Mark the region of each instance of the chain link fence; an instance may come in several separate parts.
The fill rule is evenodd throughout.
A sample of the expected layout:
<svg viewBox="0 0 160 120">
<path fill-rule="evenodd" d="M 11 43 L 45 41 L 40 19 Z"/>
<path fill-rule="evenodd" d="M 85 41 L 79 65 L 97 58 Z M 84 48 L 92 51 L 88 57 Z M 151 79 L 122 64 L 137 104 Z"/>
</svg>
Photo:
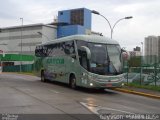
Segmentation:
<svg viewBox="0 0 160 120">
<path fill-rule="evenodd" d="M 160 88 L 160 58 L 156 56 L 134 56 L 136 57 L 132 57 L 128 60 L 125 60 L 123 64 L 123 70 L 125 74 L 124 77 L 125 75 L 125 82 L 128 84 L 133 84 L 149 86 L 149 85 L 154 86 L 159 86 Z"/>
<path fill-rule="evenodd" d="M 132 57 L 128 60 L 125 60 L 123 63 L 123 70 L 126 84 L 134 84 L 138 85 L 153 86 L 159 86 L 160 88 L 160 57 L 154 56 L 134 56 L 136 57 Z M 35 70 L 39 70 L 41 66 L 41 60 L 37 61 L 36 59 L 36 63 L 30 64 L 22 65 L 22 72 L 34 72 Z M 9 65 L 7 66 L 3 66 L 3 72 L 20 72 L 20 65 Z"/>
</svg>

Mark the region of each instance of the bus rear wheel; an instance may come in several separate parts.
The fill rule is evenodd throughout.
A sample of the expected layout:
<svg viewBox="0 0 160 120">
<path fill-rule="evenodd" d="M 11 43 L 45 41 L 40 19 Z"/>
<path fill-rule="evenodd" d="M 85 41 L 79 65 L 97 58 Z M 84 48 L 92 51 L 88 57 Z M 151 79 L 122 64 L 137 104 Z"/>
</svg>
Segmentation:
<svg viewBox="0 0 160 120">
<path fill-rule="evenodd" d="M 72 75 L 70 78 L 70 83 L 69 83 L 71 88 L 74 89 L 76 89 L 76 80 L 75 76 Z"/>
<path fill-rule="evenodd" d="M 44 71 L 42 71 L 41 74 L 41 82 L 46 82 L 47 81 L 45 77 Z"/>
</svg>

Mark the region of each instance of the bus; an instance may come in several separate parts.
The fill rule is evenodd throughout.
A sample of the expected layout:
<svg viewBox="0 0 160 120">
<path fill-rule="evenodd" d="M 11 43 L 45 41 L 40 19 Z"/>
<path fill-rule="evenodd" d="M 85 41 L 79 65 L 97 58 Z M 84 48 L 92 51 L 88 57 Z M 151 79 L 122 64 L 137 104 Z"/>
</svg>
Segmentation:
<svg viewBox="0 0 160 120">
<path fill-rule="evenodd" d="M 71 35 L 73 36 L 69 36 L 53 40 L 36 46 L 35 53 L 35 68 L 37 75 L 42 78 L 41 79 L 42 82 L 46 82 L 47 80 L 51 81 L 55 81 L 62 82 L 68 84 L 69 84 L 70 87 L 74 89 L 78 86 L 87 88 L 106 89 L 106 88 L 121 87 L 123 84 L 124 76 L 122 70 L 123 57 L 122 56 L 122 50 L 118 42 L 114 40 L 107 38 L 103 36 L 93 35 Z"/>
</svg>

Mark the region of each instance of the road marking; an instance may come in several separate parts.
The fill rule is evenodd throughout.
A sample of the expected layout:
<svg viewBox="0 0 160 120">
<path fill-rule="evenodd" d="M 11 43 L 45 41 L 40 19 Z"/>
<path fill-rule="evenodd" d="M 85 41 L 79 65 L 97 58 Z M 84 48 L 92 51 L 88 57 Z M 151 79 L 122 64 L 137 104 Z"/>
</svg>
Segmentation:
<svg viewBox="0 0 160 120">
<path fill-rule="evenodd" d="M 50 90 L 50 91 L 55 93 L 57 94 L 61 93 L 59 92 L 54 90 Z"/>
<path fill-rule="evenodd" d="M 101 109 L 106 110 L 110 110 L 118 112 L 120 112 L 128 114 L 135 114 L 130 112 L 129 112 L 117 109 L 109 108 L 102 107 Z"/>
<path fill-rule="evenodd" d="M 108 110 L 112 112 L 112 111 L 117 112 L 119 112 L 125 114 L 135 114 L 133 113 L 122 110 L 110 108 L 104 107 L 98 105 L 94 105 L 82 102 L 79 103 L 81 104 L 92 112 L 98 115 L 99 115 L 101 114 L 97 111 L 104 110 Z M 106 114 L 107 114 L 107 113 L 106 112 Z"/>
<path fill-rule="evenodd" d="M 92 112 L 98 115 L 100 113 L 97 112 L 97 108 L 93 106 L 93 108 L 90 104 L 88 105 L 87 103 L 81 102 L 79 103 L 88 109 Z M 97 107 L 99 107 L 98 105 Z"/>
</svg>

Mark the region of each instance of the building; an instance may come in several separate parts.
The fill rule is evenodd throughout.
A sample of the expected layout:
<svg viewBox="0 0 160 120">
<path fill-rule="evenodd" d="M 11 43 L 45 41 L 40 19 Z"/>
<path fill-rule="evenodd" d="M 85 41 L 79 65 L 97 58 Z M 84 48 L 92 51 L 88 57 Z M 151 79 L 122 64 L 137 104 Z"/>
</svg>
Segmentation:
<svg viewBox="0 0 160 120">
<path fill-rule="evenodd" d="M 32 25 L 17 26 L 11 27 L 1 28 L 0 37 L 0 49 L 4 51 L 6 53 L 13 53 L 20 54 L 22 52 L 22 54 L 34 54 L 35 47 L 37 44 L 41 44 L 43 42 L 54 39 L 58 36 L 57 35 L 56 27 L 48 25 L 40 24 L 34 24 Z M 22 47 L 22 51 L 21 50 Z"/>
<path fill-rule="evenodd" d="M 133 51 L 139 51 L 140 53 L 141 49 L 141 48 L 137 46 L 135 47 L 137 48 L 133 48 Z"/>
<path fill-rule="evenodd" d="M 27 62 L 27 61 L 26 57 L 28 57 L 28 61 L 29 60 L 29 56 L 25 56 L 24 55 L 34 55 L 35 47 L 38 44 L 42 44 L 40 43 L 45 42 L 56 38 L 57 36 L 57 29 L 55 26 L 40 24 L 33 24 L 31 25 L 16 26 L 12 27 L 1 28 L 0 35 L 0 49 L 3 53 L 3 56 L 5 52 L 5 56 L 0 58 L 3 63 L 3 65 L 18 65 L 20 64 L 19 59 L 23 60 L 22 64 L 29 64 L 33 63 L 33 61 Z M 22 54 L 24 56 L 24 57 L 21 58 Z M 25 59 L 22 59 L 23 58 Z"/>
<path fill-rule="evenodd" d="M 149 36 L 145 38 L 144 45 L 145 49 L 144 47 L 145 51 L 145 56 L 151 55 L 155 55 L 158 56 L 159 55 L 159 51 L 158 51 L 160 46 L 159 45 L 159 40 L 157 36 Z"/>
<path fill-rule="evenodd" d="M 2 28 L 0 30 L 0 50 L 4 52 L 9 56 L 6 57 L 11 58 L 15 58 L 7 62 L 12 62 L 12 65 L 17 65 L 22 63 L 18 62 L 19 61 L 23 61 L 22 64 L 29 64 L 31 63 L 24 62 L 21 57 L 23 55 L 34 55 L 35 48 L 37 44 L 40 44 L 54 39 L 71 35 L 80 34 L 89 34 L 102 35 L 101 33 L 93 32 L 91 30 L 91 10 L 84 8 L 80 8 L 76 9 L 67 10 L 59 11 L 58 14 L 58 20 L 55 21 L 49 24 L 37 24 L 25 25 L 17 26 Z M 0 56 L 0 58 L 1 62 L 3 60 L 8 61 L 5 59 L 1 59 L 5 57 Z"/>
<path fill-rule="evenodd" d="M 57 36 L 58 38 L 67 36 L 71 35 L 80 34 L 91 34 L 91 10 L 84 8 L 79 8 L 77 9 L 66 10 L 60 11 L 58 13 L 58 23 Z"/>
<path fill-rule="evenodd" d="M 132 57 L 141 56 L 141 52 L 139 51 L 129 51 L 128 53 L 130 57 Z"/>
<path fill-rule="evenodd" d="M 129 56 L 132 57 L 141 56 L 142 55 L 141 50 L 141 48 L 137 46 L 135 47 L 137 48 L 133 48 L 133 51 L 128 51 Z"/>
<path fill-rule="evenodd" d="M 91 31 L 91 12 L 89 9 L 83 8 L 80 8 L 76 9 L 67 10 L 59 11 L 58 14 L 58 20 L 50 24 L 40 24 L 24 25 L 11 27 L 1 28 L 0 31 L 0 50 L 2 50 L 7 53 L 12 53 L 21 54 L 19 53 L 26 54 L 34 54 L 35 47 L 36 45 L 49 40 L 53 40 L 53 39 L 67 36 L 71 35 L 80 34 L 100 34 Z"/>
<path fill-rule="evenodd" d="M 149 37 L 145 37 L 144 46 L 144 52 L 146 59 L 146 61 L 149 65 L 151 63 L 155 63 L 155 59 L 156 57 L 159 58 L 160 56 L 160 36 L 147 36 Z"/>
</svg>

